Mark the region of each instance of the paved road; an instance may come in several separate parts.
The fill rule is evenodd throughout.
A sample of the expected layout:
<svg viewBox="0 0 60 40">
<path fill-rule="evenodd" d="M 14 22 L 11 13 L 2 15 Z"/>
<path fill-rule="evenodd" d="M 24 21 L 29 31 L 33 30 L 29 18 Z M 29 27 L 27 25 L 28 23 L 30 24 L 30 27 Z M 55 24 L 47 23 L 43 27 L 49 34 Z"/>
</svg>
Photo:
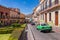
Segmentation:
<svg viewBox="0 0 60 40">
<path fill-rule="evenodd" d="M 49 33 L 43 33 L 37 30 L 36 31 L 36 27 L 29 24 L 28 23 L 28 28 L 30 28 L 31 34 L 32 35 L 28 34 L 31 36 L 34 36 L 32 38 L 35 38 L 33 40 L 60 40 L 60 33 L 53 32 Z M 31 38 L 29 39 L 32 40 Z"/>
</svg>

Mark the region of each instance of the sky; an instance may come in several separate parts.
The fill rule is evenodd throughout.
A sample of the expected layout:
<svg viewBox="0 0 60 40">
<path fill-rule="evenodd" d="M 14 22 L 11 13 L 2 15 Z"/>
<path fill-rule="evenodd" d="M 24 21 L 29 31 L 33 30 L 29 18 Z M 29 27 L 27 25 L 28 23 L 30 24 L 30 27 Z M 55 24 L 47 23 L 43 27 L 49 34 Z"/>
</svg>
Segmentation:
<svg viewBox="0 0 60 40">
<path fill-rule="evenodd" d="M 25 14 L 31 14 L 32 13 L 34 8 L 39 4 L 39 0 L 0 0 L 0 5 L 1 5 L 12 8 L 19 8 L 21 10 L 19 11 Z"/>
</svg>

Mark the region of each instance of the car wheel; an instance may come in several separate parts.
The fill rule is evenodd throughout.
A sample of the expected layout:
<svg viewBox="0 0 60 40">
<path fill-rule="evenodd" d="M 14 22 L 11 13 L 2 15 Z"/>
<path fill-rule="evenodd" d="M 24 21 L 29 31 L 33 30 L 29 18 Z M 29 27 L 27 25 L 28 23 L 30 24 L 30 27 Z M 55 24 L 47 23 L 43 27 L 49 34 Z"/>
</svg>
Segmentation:
<svg viewBox="0 0 60 40">
<path fill-rule="evenodd" d="M 38 28 L 37 29 L 38 31 Z"/>
<path fill-rule="evenodd" d="M 44 32 L 44 30 L 41 30 L 41 32 Z"/>
<path fill-rule="evenodd" d="M 51 32 L 51 30 L 47 30 L 44 32 Z"/>
<path fill-rule="evenodd" d="M 42 30 L 40 31 L 46 33 L 51 32 L 51 30 Z"/>
<path fill-rule="evenodd" d="M 49 30 L 50 33 L 52 30 Z"/>
</svg>

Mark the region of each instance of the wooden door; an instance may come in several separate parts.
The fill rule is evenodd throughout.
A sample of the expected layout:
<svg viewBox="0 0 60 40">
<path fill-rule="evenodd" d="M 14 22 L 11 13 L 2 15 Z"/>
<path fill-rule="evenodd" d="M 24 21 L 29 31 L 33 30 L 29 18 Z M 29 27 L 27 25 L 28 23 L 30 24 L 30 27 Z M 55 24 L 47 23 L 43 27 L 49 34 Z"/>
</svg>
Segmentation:
<svg viewBox="0 0 60 40">
<path fill-rule="evenodd" d="M 55 24 L 57 27 L 58 23 L 58 11 L 56 11 L 55 14 Z"/>
<path fill-rule="evenodd" d="M 47 24 L 47 13 L 45 13 L 45 21 Z"/>
</svg>

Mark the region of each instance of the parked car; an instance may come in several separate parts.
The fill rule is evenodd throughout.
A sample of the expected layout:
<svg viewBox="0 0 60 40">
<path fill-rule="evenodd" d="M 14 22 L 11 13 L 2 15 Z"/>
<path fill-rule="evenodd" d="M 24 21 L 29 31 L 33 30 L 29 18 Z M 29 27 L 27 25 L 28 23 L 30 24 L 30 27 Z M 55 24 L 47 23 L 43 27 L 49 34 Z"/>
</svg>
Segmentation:
<svg viewBox="0 0 60 40">
<path fill-rule="evenodd" d="M 35 22 L 31 22 L 31 25 L 35 25 Z"/>
<path fill-rule="evenodd" d="M 41 23 L 43 24 L 37 25 L 37 28 L 36 26 L 37 30 L 39 30 L 45 32 L 51 32 L 52 30 L 52 26 L 51 26 L 46 23 Z"/>
</svg>

